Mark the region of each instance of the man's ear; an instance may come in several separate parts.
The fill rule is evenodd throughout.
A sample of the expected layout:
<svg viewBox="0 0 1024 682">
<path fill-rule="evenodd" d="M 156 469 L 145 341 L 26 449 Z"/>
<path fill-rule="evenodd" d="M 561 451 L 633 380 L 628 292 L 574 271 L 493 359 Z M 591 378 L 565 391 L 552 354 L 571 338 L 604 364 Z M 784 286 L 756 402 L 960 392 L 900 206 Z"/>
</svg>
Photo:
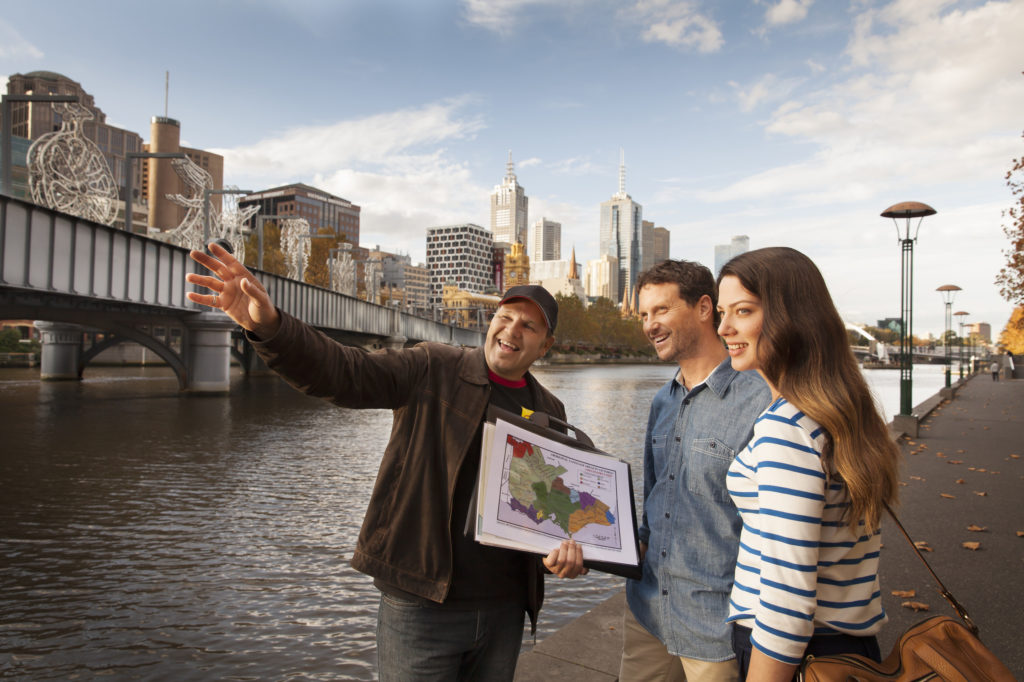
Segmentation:
<svg viewBox="0 0 1024 682">
<path fill-rule="evenodd" d="M 554 335 L 549 335 L 546 339 L 543 347 L 543 351 L 541 357 L 547 354 L 547 353 L 553 345 L 555 341 Z"/>
<path fill-rule="evenodd" d="M 705 294 L 698 300 L 698 309 L 700 317 L 702 321 L 712 320 L 714 316 L 714 305 L 709 295 Z"/>
</svg>

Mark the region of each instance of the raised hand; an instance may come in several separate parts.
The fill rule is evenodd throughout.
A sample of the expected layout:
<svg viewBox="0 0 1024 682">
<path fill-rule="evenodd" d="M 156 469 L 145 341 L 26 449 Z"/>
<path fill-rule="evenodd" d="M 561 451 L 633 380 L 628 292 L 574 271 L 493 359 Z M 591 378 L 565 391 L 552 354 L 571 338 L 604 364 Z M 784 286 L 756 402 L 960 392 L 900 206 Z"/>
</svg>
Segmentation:
<svg viewBox="0 0 1024 682">
<path fill-rule="evenodd" d="M 262 284 L 233 255 L 216 243 L 210 243 L 209 248 L 212 255 L 196 250 L 190 252 L 191 258 L 211 271 L 214 276 L 189 273 L 185 276 L 187 282 L 209 289 L 213 294 L 187 293 L 187 298 L 193 302 L 222 310 L 243 328 L 263 338 L 269 338 L 276 333 L 280 325 L 280 316 Z"/>
</svg>

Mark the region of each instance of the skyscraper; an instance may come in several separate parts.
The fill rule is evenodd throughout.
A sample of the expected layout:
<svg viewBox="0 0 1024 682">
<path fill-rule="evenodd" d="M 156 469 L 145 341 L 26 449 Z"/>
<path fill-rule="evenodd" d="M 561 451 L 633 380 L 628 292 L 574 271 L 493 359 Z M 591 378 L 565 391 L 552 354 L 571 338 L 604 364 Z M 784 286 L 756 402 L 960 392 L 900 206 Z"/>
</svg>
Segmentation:
<svg viewBox="0 0 1024 682">
<path fill-rule="evenodd" d="M 528 213 L 528 198 L 523 187 L 518 184 L 510 151 L 509 152 L 506 175 L 502 184 L 495 187 L 491 195 L 491 230 L 495 243 L 513 244 L 519 242 L 527 247 Z"/>
<path fill-rule="evenodd" d="M 426 246 L 427 266 L 430 272 L 430 304 L 437 307 L 441 304 L 444 285 L 449 282 L 468 292 L 481 293 L 493 287 L 493 242 L 491 232 L 480 226 L 470 223 L 427 228 Z"/>
<path fill-rule="evenodd" d="M 670 258 L 670 232 L 667 228 L 661 227 L 655 227 L 653 231 L 653 240 L 654 244 L 653 263 L 655 264 Z"/>
<path fill-rule="evenodd" d="M 533 225 L 532 233 L 530 239 L 531 244 L 530 257 L 531 263 L 535 264 L 544 261 L 555 261 L 560 260 L 561 223 L 555 222 L 542 218 Z"/>
<path fill-rule="evenodd" d="M 749 252 L 749 237 L 745 235 L 739 235 L 733 237 L 730 244 L 715 245 L 715 275 L 717 276 L 723 266 L 732 258 L 743 253 Z"/>
<path fill-rule="evenodd" d="M 618 192 L 609 200 L 601 204 L 599 255 L 613 257 L 618 263 L 618 282 L 612 282 L 616 290 L 608 292 L 612 300 L 617 301 L 625 291 L 632 291 L 643 263 L 642 214 L 642 206 L 634 201 L 625 191 L 625 173 L 624 154 L 620 159 L 619 182 Z"/>
</svg>

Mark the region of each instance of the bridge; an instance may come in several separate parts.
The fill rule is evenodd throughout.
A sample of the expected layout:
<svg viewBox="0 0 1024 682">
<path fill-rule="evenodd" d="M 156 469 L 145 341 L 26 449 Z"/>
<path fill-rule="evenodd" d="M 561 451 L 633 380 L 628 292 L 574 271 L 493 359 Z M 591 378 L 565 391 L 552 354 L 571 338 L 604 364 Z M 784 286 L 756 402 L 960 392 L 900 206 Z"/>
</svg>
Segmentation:
<svg viewBox="0 0 1024 682">
<path fill-rule="evenodd" d="M 198 393 L 219 393 L 229 391 L 230 359 L 235 358 L 247 372 L 259 368 L 259 360 L 237 326 L 225 314 L 191 303 L 184 294 L 194 287 L 185 282 L 185 273 L 202 271 L 184 248 L 56 211 L 0 193 L 0 319 L 35 319 L 43 340 L 41 379 L 78 379 L 85 368 L 101 351 L 119 343 L 134 342 L 157 354 L 176 374 L 181 390 Z M 340 342 L 365 348 L 400 347 L 424 340 L 463 346 L 479 346 L 485 338 L 482 332 L 444 324 L 270 273 L 254 271 L 280 309 L 313 325 Z M 85 341 L 103 338 L 89 345 Z"/>
</svg>

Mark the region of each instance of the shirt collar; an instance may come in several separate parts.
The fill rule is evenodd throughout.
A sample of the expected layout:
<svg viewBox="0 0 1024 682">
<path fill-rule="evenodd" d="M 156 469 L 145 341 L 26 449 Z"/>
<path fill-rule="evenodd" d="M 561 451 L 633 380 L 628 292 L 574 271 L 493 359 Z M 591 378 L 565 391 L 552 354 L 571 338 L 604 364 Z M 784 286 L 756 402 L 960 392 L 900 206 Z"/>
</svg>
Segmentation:
<svg viewBox="0 0 1024 682">
<path fill-rule="evenodd" d="M 693 386 L 688 392 L 693 392 L 701 386 L 706 385 L 716 396 L 720 398 L 724 395 L 732 381 L 740 373 L 732 368 L 730 358 L 727 357 L 702 381 Z M 686 390 L 680 380 L 680 370 L 677 370 L 673 378 L 672 393 L 679 389 Z"/>
</svg>

